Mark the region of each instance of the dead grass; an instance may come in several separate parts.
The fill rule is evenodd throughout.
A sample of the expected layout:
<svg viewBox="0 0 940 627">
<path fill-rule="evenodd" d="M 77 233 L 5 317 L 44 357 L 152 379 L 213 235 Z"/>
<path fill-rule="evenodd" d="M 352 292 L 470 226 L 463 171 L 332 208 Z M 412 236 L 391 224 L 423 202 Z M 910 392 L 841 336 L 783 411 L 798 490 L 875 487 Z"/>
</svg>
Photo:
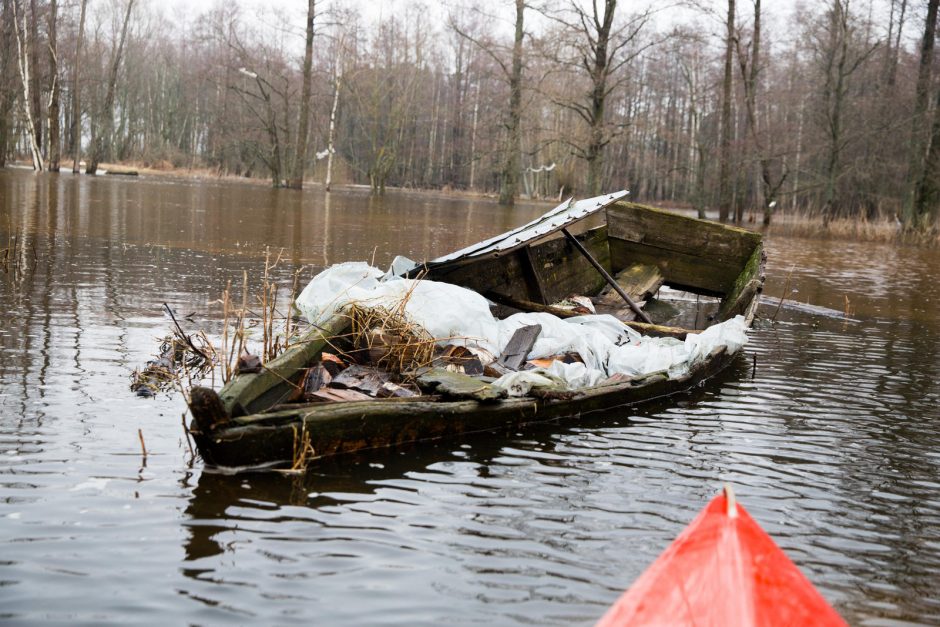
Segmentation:
<svg viewBox="0 0 940 627">
<path fill-rule="evenodd" d="M 398 309 L 390 310 L 383 307 L 364 307 L 353 303 L 348 312 L 351 322 L 350 340 L 357 350 L 368 352 L 370 362 L 395 374 L 400 374 L 430 365 L 435 357 L 436 340 L 422 327 L 411 321 L 403 312 L 407 297 Z"/>
<path fill-rule="evenodd" d="M 893 218 L 880 218 L 872 220 L 865 218 L 842 218 L 834 219 L 825 227 L 822 218 L 803 214 L 778 214 L 767 231 L 768 235 L 775 235 L 816 239 L 849 240 L 880 243 L 928 246 L 940 246 L 940 232 L 936 228 L 923 230 L 904 231 L 898 221 Z"/>
</svg>

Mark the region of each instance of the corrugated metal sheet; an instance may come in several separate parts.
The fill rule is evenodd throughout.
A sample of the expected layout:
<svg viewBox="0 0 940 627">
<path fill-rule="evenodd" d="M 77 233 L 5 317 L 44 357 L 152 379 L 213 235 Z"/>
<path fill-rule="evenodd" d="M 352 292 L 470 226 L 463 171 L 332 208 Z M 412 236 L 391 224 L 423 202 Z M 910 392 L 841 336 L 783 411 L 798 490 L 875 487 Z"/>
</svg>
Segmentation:
<svg viewBox="0 0 940 627">
<path fill-rule="evenodd" d="M 573 202 L 573 199 L 569 199 L 540 217 L 520 227 L 428 262 L 429 267 L 462 260 L 506 253 L 549 235 L 602 210 L 611 204 L 628 196 L 630 192 L 623 190 L 614 193 Z"/>
</svg>

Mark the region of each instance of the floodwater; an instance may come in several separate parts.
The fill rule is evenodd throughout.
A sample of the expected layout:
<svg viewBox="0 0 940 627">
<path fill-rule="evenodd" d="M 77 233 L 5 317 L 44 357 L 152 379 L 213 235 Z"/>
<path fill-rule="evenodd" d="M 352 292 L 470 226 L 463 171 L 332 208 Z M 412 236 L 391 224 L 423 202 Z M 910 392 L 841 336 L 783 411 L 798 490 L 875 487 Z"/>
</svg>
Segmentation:
<svg viewBox="0 0 940 627">
<path fill-rule="evenodd" d="M 787 278 L 795 299 L 851 312 L 855 322 L 787 310 L 753 332 L 745 355 L 710 385 L 667 402 L 528 430 L 320 464 L 303 478 L 267 473 L 229 475 L 208 469 L 190 455 L 181 423 L 184 405 L 178 394 L 141 399 L 128 390 L 130 372 L 150 358 L 169 326 L 162 302 L 200 324 L 217 318 L 219 292 L 246 271 L 256 278 L 267 246 L 282 253 L 281 277 L 304 265 L 306 278 L 328 263 L 373 258 L 382 266 L 397 252 L 417 258 L 442 254 L 525 221 L 545 208 L 525 205 L 508 215 L 489 202 L 397 192 L 377 201 L 361 191 L 295 193 L 245 184 L 72 177 L 0 169 L 0 250 L 15 236 L 19 254 L 0 271 L 0 616 L 13 623 L 338 624 L 358 625 L 591 624 L 727 481 L 736 486 L 738 498 L 851 624 L 940 624 L 940 281 L 939 253 L 879 245 L 776 238 L 769 241 L 768 293 L 780 296 Z M 149 454 L 142 457 L 139 429 Z"/>
</svg>

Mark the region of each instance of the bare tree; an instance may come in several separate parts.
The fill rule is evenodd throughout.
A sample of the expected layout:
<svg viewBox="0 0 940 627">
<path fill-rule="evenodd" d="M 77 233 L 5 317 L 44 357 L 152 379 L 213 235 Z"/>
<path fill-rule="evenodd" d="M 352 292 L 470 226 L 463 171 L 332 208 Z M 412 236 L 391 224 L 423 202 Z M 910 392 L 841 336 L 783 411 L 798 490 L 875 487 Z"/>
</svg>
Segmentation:
<svg viewBox="0 0 940 627">
<path fill-rule="evenodd" d="M 907 229 L 918 227 L 923 213 L 923 191 L 926 172 L 925 165 L 930 137 L 928 131 L 933 125 L 928 114 L 931 79 L 931 70 L 934 59 L 934 46 L 938 12 L 938 0 L 928 0 L 924 31 L 921 43 L 919 65 L 915 93 L 908 175 L 908 187 L 902 208 L 902 222 Z"/>
<path fill-rule="evenodd" d="M 110 147 L 111 137 L 113 131 L 114 105 L 115 93 L 119 70 L 125 45 L 130 18 L 135 0 L 128 0 L 118 43 L 112 55 L 108 79 L 106 96 L 103 104 L 98 113 L 97 133 L 93 140 L 91 157 L 86 168 L 86 174 L 96 174 L 99 165 L 104 156 L 106 146 L 104 133 L 107 134 L 108 147 Z"/>
<path fill-rule="evenodd" d="M 823 74 L 822 91 L 823 120 L 826 137 L 824 164 L 822 173 L 824 190 L 822 207 L 824 226 L 828 225 L 839 209 L 837 194 L 837 182 L 842 172 L 842 161 L 849 141 L 845 126 L 845 118 L 852 77 L 878 47 L 878 43 L 870 44 L 866 41 L 857 41 L 857 35 L 851 21 L 850 0 L 834 0 L 827 13 L 821 45 L 818 50 Z"/>
<path fill-rule="evenodd" d="M 312 57 L 314 30 L 315 0 L 308 0 L 308 7 L 306 21 L 306 29 L 305 50 L 303 64 L 303 79 L 298 129 L 297 146 L 294 156 L 292 175 L 287 183 L 287 187 L 302 190 L 308 141 L 308 129 L 310 114 L 310 108 L 312 73 Z"/>
<path fill-rule="evenodd" d="M 24 12 L 21 22 L 18 13 L 18 0 L 12 0 L 12 9 L 18 56 L 18 67 L 22 88 L 22 106 L 24 115 L 26 119 L 26 131 L 34 170 L 41 171 L 45 168 L 37 129 L 39 121 L 35 119 L 32 107 L 33 100 L 31 91 L 35 83 L 33 79 L 35 68 L 31 67 L 30 59 L 35 58 L 30 49 L 36 45 L 36 40 L 30 40 L 30 29 L 28 29 L 27 17 Z"/>
<path fill-rule="evenodd" d="M 500 175 L 500 184 L 499 203 L 506 206 L 513 206 L 518 190 L 521 145 L 523 56 L 525 0 L 514 0 L 515 12 L 513 45 L 510 62 L 506 62 L 495 46 L 484 40 L 471 34 L 456 24 L 452 17 L 450 24 L 457 33 L 470 41 L 491 58 L 498 66 L 509 87 L 509 101 L 504 124 L 506 131 Z"/>
<path fill-rule="evenodd" d="M 58 60 L 57 27 L 57 0 L 50 0 L 47 17 L 49 61 L 49 86 L 48 125 L 49 130 L 48 139 L 48 169 L 52 172 L 58 172 L 60 168 L 61 145 L 60 136 L 60 90 Z"/>
<path fill-rule="evenodd" d="M 761 56 L 761 0 L 753 0 L 754 16 L 753 29 L 749 53 L 742 48 L 740 37 L 735 37 L 737 52 L 742 78 L 746 116 L 746 125 L 755 150 L 761 184 L 761 205 L 763 209 L 763 223 L 766 227 L 771 223 L 773 211 L 777 203 L 777 196 L 787 177 L 786 168 L 776 177 L 772 171 L 772 160 L 759 131 L 757 111 L 758 105 L 758 94 L 760 86 Z M 738 222 L 743 221 L 743 206 L 739 205 L 734 219 Z"/>
<path fill-rule="evenodd" d="M 722 86 L 721 139 L 719 161 L 719 219 L 723 222 L 728 220 L 732 203 L 731 178 L 732 98 L 732 60 L 735 31 L 735 0 L 728 0 L 728 6 L 726 26 L 726 42 L 724 58 L 724 76 Z"/>
<path fill-rule="evenodd" d="M 2 9 L 0 9 L 0 167 L 5 166 L 11 142 L 12 121 L 17 91 L 14 78 L 15 72 L 12 66 L 14 58 L 17 56 L 14 31 L 15 21 L 13 17 L 12 0 L 2 0 Z"/>
<path fill-rule="evenodd" d="M 75 175 L 80 172 L 81 144 L 81 87 L 79 81 L 79 71 L 82 63 L 81 59 L 84 37 L 87 0 L 81 0 L 80 7 L 80 13 L 76 43 L 75 52 L 71 70 L 71 149 L 73 162 L 72 171 Z"/>
</svg>

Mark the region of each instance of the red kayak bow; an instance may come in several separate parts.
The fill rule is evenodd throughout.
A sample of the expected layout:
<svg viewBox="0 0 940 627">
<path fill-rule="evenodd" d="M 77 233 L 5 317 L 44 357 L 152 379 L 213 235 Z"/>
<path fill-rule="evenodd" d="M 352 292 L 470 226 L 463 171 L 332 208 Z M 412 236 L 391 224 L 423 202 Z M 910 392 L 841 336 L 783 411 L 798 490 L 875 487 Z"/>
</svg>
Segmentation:
<svg viewBox="0 0 940 627">
<path fill-rule="evenodd" d="M 734 498 L 727 486 L 724 493 L 716 497 L 602 617 L 596 627 L 648 625 L 778 626 L 791 625 L 842 626 L 847 625 L 794 564 Z"/>
</svg>

